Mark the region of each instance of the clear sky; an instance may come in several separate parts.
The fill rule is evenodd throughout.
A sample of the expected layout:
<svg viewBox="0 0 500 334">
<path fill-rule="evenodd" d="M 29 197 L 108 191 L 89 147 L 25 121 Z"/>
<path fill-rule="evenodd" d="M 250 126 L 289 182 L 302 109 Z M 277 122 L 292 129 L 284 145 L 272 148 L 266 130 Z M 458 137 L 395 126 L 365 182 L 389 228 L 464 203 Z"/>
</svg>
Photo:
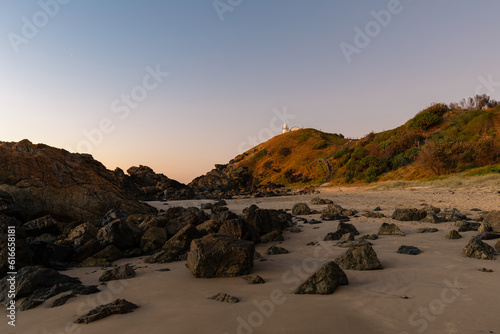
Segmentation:
<svg viewBox="0 0 500 334">
<path fill-rule="evenodd" d="M 217 163 L 225 163 L 244 150 L 278 132 L 285 118 L 291 126 L 309 127 L 359 138 L 367 133 L 396 127 L 433 102 L 451 102 L 480 92 L 500 100 L 500 61 L 499 26 L 500 1 L 492 0 L 268 0 L 158 0 L 142 1 L 120 0 L 1 0 L 0 8 L 0 141 L 16 141 L 26 138 L 34 142 L 91 154 L 111 169 L 143 164 L 184 183 L 210 170 Z"/>
</svg>

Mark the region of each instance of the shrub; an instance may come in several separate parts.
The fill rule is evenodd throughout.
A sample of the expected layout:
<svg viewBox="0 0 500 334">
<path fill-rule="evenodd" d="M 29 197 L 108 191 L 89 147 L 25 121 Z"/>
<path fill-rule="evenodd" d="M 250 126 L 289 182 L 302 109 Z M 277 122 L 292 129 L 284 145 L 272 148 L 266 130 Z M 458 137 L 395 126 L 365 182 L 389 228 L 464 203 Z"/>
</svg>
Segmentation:
<svg viewBox="0 0 500 334">
<path fill-rule="evenodd" d="M 285 157 L 291 154 L 291 149 L 287 147 L 284 147 L 279 150 L 278 154 L 284 157 Z"/>
<path fill-rule="evenodd" d="M 429 111 L 422 111 L 409 121 L 407 125 L 407 129 L 411 130 L 418 129 L 425 130 L 441 122 L 442 118 L 442 117 Z"/>
<path fill-rule="evenodd" d="M 334 159 L 338 159 L 342 157 L 348 153 L 349 153 L 349 148 L 345 147 L 341 149 L 336 151 L 334 154 Z"/>
<path fill-rule="evenodd" d="M 327 142 L 325 140 L 321 140 L 317 142 L 313 145 L 313 149 L 316 150 L 321 150 L 327 148 L 328 146 Z"/>
</svg>

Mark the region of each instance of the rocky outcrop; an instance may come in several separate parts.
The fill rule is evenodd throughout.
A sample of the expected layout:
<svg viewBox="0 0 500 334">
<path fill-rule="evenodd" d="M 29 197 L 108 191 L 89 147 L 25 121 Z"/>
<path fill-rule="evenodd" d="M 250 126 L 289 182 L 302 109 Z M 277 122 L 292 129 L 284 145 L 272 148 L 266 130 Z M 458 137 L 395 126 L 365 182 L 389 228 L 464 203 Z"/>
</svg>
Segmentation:
<svg viewBox="0 0 500 334">
<path fill-rule="evenodd" d="M 117 247 L 122 250 L 129 248 L 136 247 L 139 245 L 143 232 L 143 231 L 134 224 L 130 222 L 124 218 L 113 221 L 107 225 L 103 227 L 98 231 L 97 238 L 103 246 L 112 245 Z"/>
<path fill-rule="evenodd" d="M 295 294 L 321 294 L 325 295 L 334 293 L 336 289 L 339 285 L 349 285 L 348 279 L 344 271 L 334 262 L 330 261 L 323 265 L 317 272 L 312 275 L 303 283 L 296 289 Z"/>
<path fill-rule="evenodd" d="M 40 236 L 46 233 L 56 235 L 58 235 L 60 232 L 57 222 L 49 215 L 33 220 L 23 224 L 22 228 L 28 237 L 33 237 Z"/>
<path fill-rule="evenodd" d="M 284 211 L 280 210 L 275 210 L 261 209 L 254 205 L 244 210 L 244 218 L 246 222 L 253 226 L 258 232 L 261 236 L 274 231 L 281 231 L 290 226 L 292 220 L 292 216 Z"/>
<path fill-rule="evenodd" d="M 200 239 L 194 240 L 191 244 L 190 250 L 187 257 L 187 267 L 196 278 L 232 277 L 250 274 L 253 265 L 253 259 L 255 248 L 254 243 L 247 241 L 235 240 L 229 237 L 220 235 L 208 235 Z"/>
<path fill-rule="evenodd" d="M 106 271 L 100 276 L 99 281 L 104 282 L 108 282 L 106 281 L 125 279 L 132 278 L 136 276 L 135 270 L 130 266 L 128 265 L 122 265 Z"/>
<path fill-rule="evenodd" d="M 110 316 L 116 314 L 122 314 L 129 313 L 138 308 L 139 306 L 128 301 L 124 299 L 117 299 L 111 303 L 99 306 L 93 309 L 83 316 L 77 319 L 76 322 L 77 323 L 87 324 Z"/>
<path fill-rule="evenodd" d="M 164 228 L 157 227 L 150 227 L 143 235 L 141 238 L 140 246 L 144 254 L 151 254 L 155 252 L 160 250 L 165 243 L 167 239 L 167 234 Z"/>
<path fill-rule="evenodd" d="M 348 270 L 374 270 L 383 269 L 383 268 L 376 254 L 371 245 L 363 244 L 356 247 L 352 247 L 347 250 L 345 254 L 335 260 L 335 263 L 339 265 L 341 269 Z"/>
<path fill-rule="evenodd" d="M 218 233 L 222 235 L 226 235 L 234 239 L 239 240 L 246 240 L 251 241 L 255 243 L 260 241 L 259 234 L 253 225 L 248 224 L 245 220 L 239 218 L 237 219 L 233 219 L 225 221 L 220 228 Z"/>
<path fill-rule="evenodd" d="M 427 216 L 427 210 L 423 209 L 411 208 L 403 208 L 401 209 L 397 209 L 393 212 L 392 216 L 392 220 L 393 219 L 401 221 L 419 221 L 423 219 Z"/>
<path fill-rule="evenodd" d="M 42 144 L 34 145 L 26 139 L 17 143 L 7 142 L 0 142 L 0 190 L 7 192 L 20 209 L 30 218 L 37 218 L 49 214 L 57 220 L 69 220 L 92 221 L 97 220 L 112 208 L 122 209 L 130 213 L 156 213 L 156 209 L 137 201 L 121 187 L 115 178 L 113 172 L 109 171 L 100 163 L 87 154 L 74 154 Z"/>
<path fill-rule="evenodd" d="M 473 236 L 463 250 L 464 254 L 469 257 L 473 257 L 479 259 L 495 260 L 495 255 L 496 253 L 494 248 L 489 245 L 485 243 L 475 236 Z"/>
</svg>

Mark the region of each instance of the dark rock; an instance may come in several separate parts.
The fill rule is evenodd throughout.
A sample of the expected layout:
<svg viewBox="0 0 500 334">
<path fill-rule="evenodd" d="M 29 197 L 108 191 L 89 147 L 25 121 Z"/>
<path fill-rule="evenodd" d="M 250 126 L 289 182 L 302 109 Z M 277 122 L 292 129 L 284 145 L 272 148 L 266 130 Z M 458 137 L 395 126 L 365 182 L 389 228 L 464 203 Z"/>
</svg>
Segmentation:
<svg viewBox="0 0 500 334">
<path fill-rule="evenodd" d="M 110 262 L 112 262 L 119 259 L 119 258 L 123 257 L 123 252 L 117 247 L 113 245 L 109 245 L 100 251 L 94 254 L 92 257 L 96 259 L 104 259 Z"/>
<path fill-rule="evenodd" d="M 320 219 L 326 221 L 332 221 L 337 220 L 344 221 L 348 221 L 350 220 L 349 217 L 338 214 L 326 214 L 326 213 L 321 215 Z"/>
<path fill-rule="evenodd" d="M 461 232 L 473 231 L 477 231 L 479 228 L 481 224 L 480 223 L 470 222 L 458 222 L 459 227 L 458 231 Z"/>
<path fill-rule="evenodd" d="M 261 276 L 257 275 L 250 275 L 248 276 L 244 276 L 243 278 L 250 284 L 261 284 L 265 283 L 265 281 Z"/>
<path fill-rule="evenodd" d="M 495 249 L 489 245 L 485 243 L 475 236 L 473 236 L 463 250 L 464 254 L 469 257 L 473 257 L 478 259 L 482 259 L 495 260 Z"/>
<path fill-rule="evenodd" d="M 140 246 L 139 245 L 142 234 L 142 230 L 132 223 L 127 221 L 125 218 L 115 220 L 101 228 L 97 234 L 97 238 L 103 246 L 112 245 L 117 247 L 122 250 L 129 248 Z"/>
<path fill-rule="evenodd" d="M 428 211 L 426 217 L 421 220 L 421 222 L 426 222 L 436 224 L 441 222 L 441 219 L 432 211 Z"/>
<path fill-rule="evenodd" d="M 368 218 L 384 218 L 385 216 L 385 215 L 379 212 L 372 212 L 370 211 L 365 213 L 362 215 Z"/>
<path fill-rule="evenodd" d="M 356 215 L 357 211 L 353 209 L 345 209 L 339 205 L 335 204 L 330 204 L 322 211 L 325 216 L 329 215 L 338 216 L 351 216 Z"/>
<path fill-rule="evenodd" d="M 197 226 L 196 227 L 199 232 L 201 236 L 206 236 L 204 235 L 218 233 L 219 230 L 222 224 L 222 222 L 218 220 L 214 220 L 210 219 L 212 220 L 208 220 Z"/>
<path fill-rule="evenodd" d="M 51 234 L 58 235 L 60 232 L 57 222 L 49 215 L 27 222 L 22 227 L 27 237 L 32 237 L 39 236 L 45 233 L 49 233 Z"/>
<path fill-rule="evenodd" d="M 494 247 L 497 252 L 500 252 L 500 240 L 498 241 L 497 241 Z"/>
<path fill-rule="evenodd" d="M 40 305 L 48 299 L 58 294 L 69 291 L 77 289 L 82 283 L 59 283 L 49 288 L 37 290 L 32 294 L 23 300 L 23 301 L 19 307 L 19 310 L 22 311 L 28 310 L 36 307 Z"/>
<path fill-rule="evenodd" d="M 311 219 L 307 222 L 311 225 L 317 224 L 321 224 L 323 222 L 315 219 Z"/>
<path fill-rule="evenodd" d="M 141 238 L 140 246 L 143 253 L 146 254 L 150 254 L 159 251 L 165 243 L 167 239 L 167 234 L 164 228 L 157 227 L 151 227 L 145 232 Z"/>
<path fill-rule="evenodd" d="M 217 301 L 222 302 L 233 304 L 234 303 L 238 303 L 239 301 L 240 300 L 236 297 L 223 293 L 217 293 L 217 294 L 213 296 L 208 298 L 208 299 Z"/>
<path fill-rule="evenodd" d="M 445 237 L 445 238 L 450 239 L 459 239 L 463 237 L 459 234 L 459 232 L 455 230 L 451 230 Z"/>
<path fill-rule="evenodd" d="M 374 209 L 372 210 L 376 212 L 378 211 L 382 211 L 381 207 L 379 206 L 378 206 Z"/>
<path fill-rule="evenodd" d="M 177 250 L 162 250 L 148 257 L 143 261 L 146 263 L 168 263 L 177 261 L 181 261 L 181 256 L 183 252 L 181 252 Z"/>
<path fill-rule="evenodd" d="M 269 255 L 273 255 L 286 254 L 290 252 L 286 249 L 285 248 L 274 245 L 273 245 L 268 248 L 267 253 Z"/>
<path fill-rule="evenodd" d="M 100 251 L 101 249 L 100 243 L 95 239 L 89 241 L 82 246 L 75 249 L 71 258 L 72 261 L 76 262 L 80 262 Z"/>
<path fill-rule="evenodd" d="M 4 215 L 9 216 L 18 220 L 24 222 L 26 218 L 26 213 L 16 204 L 12 198 L 7 192 L 0 190 L 0 215 Z"/>
<path fill-rule="evenodd" d="M 195 277 L 201 278 L 224 277 L 234 277 L 249 274 L 253 266 L 253 259 L 255 248 L 254 244 L 249 241 L 236 240 L 226 236 L 217 235 L 208 235 L 200 239 L 197 239 L 192 242 L 190 250 L 188 254 L 186 266 L 192 272 Z"/>
<path fill-rule="evenodd" d="M 88 242 L 97 238 L 98 228 L 91 223 L 87 222 L 79 225 L 74 228 L 70 231 L 68 235 L 67 240 L 72 241 L 73 247 L 77 248 L 83 246 Z"/>
<path fill-rule="evenodd" d="M 438 229 L 436 228 L 419 228 L 415 231 L 418 233 L 433 233 L 438 231 Z"/>
<path fill-rule="evenodd" d="M 297 215 L 307 215 L 311 214 L 311 211 L 309 207 L 306 203 L 296 203 L 292 208 L 292 214 Z"/>
<path fill-rule="evenodd" d="M 281 231 L 290 226 L 292 219 L 291 215 L 281 210 L 270 210 L 260 209 L 255 206 L 248 209 L 244 219 L 258 231 L 259 235 L 263 235 L 276 230 Z"/>
<path fill-rule="evenodd" d="M 352 247 L 348 249 L 344 255 L 336 259 L 335 262 L 337 264 L 343 269 L 356 270 L 374 270 L 383 269 L 383 268 L 376 254 L 371 245 L 360 245 L 357 247 Z"/>
<path fill-rule="evenodd" d="M 467 219 L 466 215 L 463 214 L 456 209 L 454 208 L 452 209 L 446 209 L 445 211 L 438 215 L 438 216 L 441 220 L 442 221 L 449 222 L 453 221 L 456 222 Z"/>
<path fill-rule="evenodd" d="M 492 232 L 493 229 L 492 228 L 488 223 L 483 222 L 480 226 L 477 231 L 479 233 L 488 232 Z"/>
<path fill-rule="evenodd" d="M 111 303 L 99 306 L 95 308 L 90 311 L 85 315 L 77 319 L 75 323 L 82 323 L 87 324 L 107 317 L 116 314 L 122 314 L 129 313 L 140 307 L 124 299 L 117 299 Z"/>
<path fill-rule="evenodd" d="M 317 197 L 316 197 L 311 200 L 311 204 L 316 205 L 333 204 L 333 201 L 332 201 L 328 199 L 324 199 Z"/>
<path fill-rule="evenodd" d="M 104 282 L 108 282 L 106 281 L 125 279 L 132 278 L 136 276 L 135 270 L 131 267 L 128 265 L 122 265 L 106 271 L 100 276 L 99 281 Z"/>
<path fill-rule="evenodd" d="M 70 293 L 62 296 L 53 301 L 49 306 L 49 308 L 51 308 L 58 307 L 63 305 L 71 298 L 77 297 L 76 296 L 76 295 L 72 293 Z"/>
<path fill-rule="evenodd" d="M 302 284 L 296 289 L 295 294 L 332 294 L 336 289 L 339 285 L 348 285 L 348 279 L 345 273 L 337 264 L 331 261 L 324 264 L 317 272 L 312 275 Z"/>
<path fill-rule="evenodd" d="M 368 235 L 364 235 L 360 237 L 361 240 L 365 240 L 366 239 L 370 240 L 374 240 L 378 239 L 378 235 L 376 234 L 366 234 Z"/>
<path fill-rule="evenodd" d="M 327 234 L 324 238 L 325 241 L 332 240 L 340 240 L 344 234 L 348 233 L 352 233 L 354 235 L 359 235 L 359 233 L 355 227 L 355 226 L 349 223 L 347 223 L 339 222 L 338 226 L 337 227 L 337 231 L 333 232 Z"/>
<path fill-rule="evenodd" d="M 293 233 L 300 233 L 304 231 L 298 227 L 294 227 L 290 229 L 290 232 Z"/>
<path fill-rule="evenodd" d="M 55 244 L 37 241 L 34 240 L 30 242 L 29 246 L 33 253 L 33 260 L 34 264 L 38 264 L 55 269 L 61 270 L 62 269 L 67 269 L 68 266 L 74 251 L 73 248 L 67 246 L 63 246 Z"/>
<path fill-rule="evenodd" d="M 202 203 L 200 207 L 201 207 L 202 210 L 210 210 L 214 208 L 214 204 L 212 203 Z"/>
<path fill-rule="evenodd" d="M 494 210 L 490 212 L 489 212 L 484 219 L 484 222 L 491 226 L 492 230 L 492 232 L 496 233 L 500 233 L 500 210 Z"/>
<path fill-rule="evenodd" d="M 480 233 L 476 236 L 481 240 L 491 240 L 500 238 L 500 234 L 499 233 L 485 232 L 481 232 L 483 233 Z"/>
<path fill-rule="evenodd" d="M 401 209 L 397 209 L 393 212 L 392 219 L 398 220 L 401 221 L 419 221 L 423 219 L 427 216 L 427 212 L 425 209 L 409 208 L 405 208 Z"/>
<path fill-rule="evenodd" d="M 284 238 L 281 232 L 277 231 L 273 231 L 269 233 L 262 236 L 260 241 L 262 242 L 260 243 L 266 243 L 278 241 L 284 241 Z"/>
<path fill-rule="evenodd" d="M 101 218 L 99 220 L 98 225 L 99 227 L 103 227 L 115 220 L 125 218 L 129 217 L 128 216 L 128 215 L 125 211 L 117 209 L 111 209 Z"/>
<path fill-rule="evenodd" d="M 348 233 L 344 234 L 341 238 L 340 241 L 353 241 L 354 239 L 354 234 L 352 233 Z"/>
<path fill-rule="evenodd" d="M 345 248 L 356 247 L 364 245 L 371 245 L 373 244 L 364 239 L 360 239 L 358 240 L 344 241 L 342 240 L 336 243 L 336 246 Z"/>
<path fill-rule="evenodd" d="M 397 253 L 401 254 L 412 255 L 417 255 L 423 252 L 415 246 L 407 246 L 403 245 L 398 248 Z"/>
<path fill-rule="evenodd" d="M 378 235 L 399 235 L 404 236 L 404 234 L 395 223 L 387 224 L 389 223 L 383 223 L 378 232 Z"/>
<path fill-rule="evenodd" d="M 225 221 L 222 225 L 219 230 L 219 234 L 228 236 L 234 239 L 239 240 L 246 240 L 251 241 L 255 243 L 260 240 L 259 234 L 253 225 L 248 224 L 245 220 L 239 218 Z"/>
</svg>

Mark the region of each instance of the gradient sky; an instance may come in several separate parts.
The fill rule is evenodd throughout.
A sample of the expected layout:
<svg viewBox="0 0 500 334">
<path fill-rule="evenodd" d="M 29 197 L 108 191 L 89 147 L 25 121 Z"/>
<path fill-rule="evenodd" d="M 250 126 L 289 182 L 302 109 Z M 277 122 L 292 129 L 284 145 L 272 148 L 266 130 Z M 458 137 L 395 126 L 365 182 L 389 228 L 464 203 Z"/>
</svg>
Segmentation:
<svg viewBox="0 0 500 334">
<path fill-rule="evenodd" d="M 50 0 L 35 1 L 1 0 L 0 8 L 0 141 L 17 141 L 26 138 L 34 142 L 91 154 L 110 169 L 142 164 L 184 183 L 210 170 L 217 163 L 226 163 L 241 151 L 279 131 L 282 122 L 275 113 L 289 114 L 289 124 L 357 137 L 399 126 L 432 102 L 452 102 L 479 92 L 500 100 L 500 45 L 498 41 L 500 0 L 402 0 L 396 8 L 394 0 L 301 0 L 220 0 L 218 13 L 212 0 L 152 0 L 148 1 L 108 0 Z M 372 29 L 369 44 L 358 38 L 358 49 L 348 63 L 340 46 L 343 42 L 355 47 L 356 29 Z M 381 24 L 376 22 L 372 13 L 389 9 L 395 12 Z M 157 83 L 148 73 L 158 68 L 163 73 Z M 85 134 L 91 134 L 92 143 Z"/>
</svg>

